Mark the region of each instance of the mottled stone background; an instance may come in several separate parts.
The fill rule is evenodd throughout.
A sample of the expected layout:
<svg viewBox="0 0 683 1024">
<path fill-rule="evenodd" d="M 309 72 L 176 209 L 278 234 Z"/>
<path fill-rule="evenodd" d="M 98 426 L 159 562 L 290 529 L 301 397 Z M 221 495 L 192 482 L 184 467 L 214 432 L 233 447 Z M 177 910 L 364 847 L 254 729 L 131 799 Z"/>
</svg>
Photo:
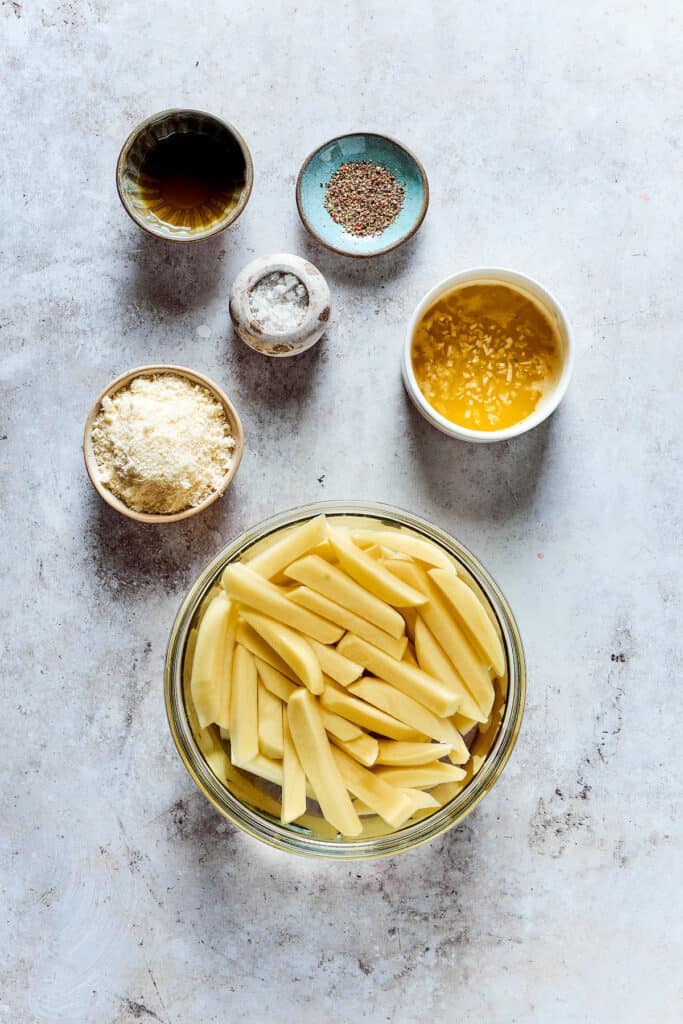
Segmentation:
<svg viewBox="0 0 683 1024">
<path fill-rule="evenodd" d="M 0 0 L 0 182 L 0 522 L 3 771 L 0 792 L 0 1022 L 108 1024 L 294 1020 L 302 1024 L 437 1020 L 576 1024 L 681 1020 L 680 454 L 683 15 L 678 0 L 454 2 L 260 3 Z M 382 499 L 427 516 L 471 546 L 498 579 L 519 617 L 530 665 L 527 712 L 517 749 L 500 783 L 463 826 L 423 849 L 394 860 L 355 866 L 309 862 L 264 849 L 223 822 L 195 790 L 172 747 L 162 704 L 162 660 L 171 622 L 188 583 L 219 547 L 265 515 L 306 500 L 343 497 Z M 399 379 L 399 355 L 407 318 L 421 295 L 447 272 L 482 262 L 513 266 L 540 278 L 567 306 L 579 352 L 573 388 L 552 423 L 511 444 L 475 448 L 438 436 L 408 405 Z M 89 486 L 79 453 L 83 420 L 96 393 L 118 372 L 157 360 L 189 364 L 221 381 L 243 415 L 248 450 L 231 493 L 196 522 L 159 529 L 133 525 L 106 509 Z M 147 113 L 180 103 L 213 110 L 236 122 L 253 150 L 256 187 L 242 220 L 213 244 L 176 250 L 141 235 L 119 206 L 114 184 L 115 157 L 128 130 Z M 328 136 L 363 127 L 395 134 L 421 156 L 431 179 L 432 203 L 423 229 L 405 249 L 373 263 L 345 262 L 310 243 L 297 222 L 293 184 L 303 156 Z M 247 259 L 276 249 L 306 254 L 329 276 L 335 311 L 327 336 L 313 352 L 288 362 L 263 360 L 232 337 L 227 309 L 230 282 Z"/>
</svg>

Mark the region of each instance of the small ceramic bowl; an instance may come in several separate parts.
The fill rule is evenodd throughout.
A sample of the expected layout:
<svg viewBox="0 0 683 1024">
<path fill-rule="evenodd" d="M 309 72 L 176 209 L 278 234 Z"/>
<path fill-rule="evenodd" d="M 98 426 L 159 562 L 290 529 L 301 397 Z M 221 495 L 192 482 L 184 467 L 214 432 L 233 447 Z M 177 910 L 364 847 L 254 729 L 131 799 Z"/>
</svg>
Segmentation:
<svg viewBox="0 0 683 1024">
<path fill-rule="evenodd" d="M 424 296 L 416 308 L 409 323 L 404 343 L 402 361 L 402 374 L 405 387 L 414 405 L 424 418 L 441 432 L 451 437 L 476 443 L 489 443 L 513 438 L 536 427 L 553 413 L 566 393 L 573 372 L 574 348 L 569 322 L 559 302 L 535 280 L 521 273 L 503 268 L 470 268 L 442 280 Z M 506 428 L 492 431 L 480 431 L 463 427 L 445 418 L 430 405 L 417 383 L 412 362 L 412 342 L 417 325 L 427 310 L 440 298 L 460 286 L 475 283 L 504 284 L 523 294 L 539 307 L 555 329 L 561 349 L 562 367 L 553 388 L 543 395 L 535 409 L 528 417 Z"/>
<path fill-rule="evenodd" d="M 314 345 L 326 330 L 330 316 L 330 292 L 326 280 L 319 270 L 308 261 L 296 255 L 281 253 L 255 259 L 245 266 L 236 278 L 231 291 L 230 312 L 235 329 L 241 339 L 252 348 L 262 354 L 273 357 L 285 357 L 300 354 Z M 306 289 L 308 302 L 299 322 L 289 329 L 274 330 L 266 326 L 252 306 L 252 291 L 261 281 L 273 274 L 293 275 Z"/>
<path fill-rule="evenodd" d="M 103 500 L 118 512 L 138 522 L 159 524 L 174 522 L 189 518 L 203 511 L 224 494 L 238 470 L 244 449 L 244 437 L 241 421 L 233 405 L 221 389 L 207 377 L 188 368 L 169 364 L 140 366 L 114 379 L 97 397 L 86 419 L 82 446 L 86 469 L 92 485 Z M 158 514 L 139 512 L 130 508 L 110 491 L 100 480 L 99 469 L 92 442 L 92 427 L 101 407 L 102 400 L 130 384 L 135 378 L 154 376 L 168 374 L 186 379 L 191 383 L 201 385 L 222 405 L 229 423 L 235 444 L 231 466 L 221 481 L 219 487 L 196 506 L 172 514 Z"/>
<path fill-rule="evenodd" d="M 253 165 L 250 152 L 242 136 L 231 124 L 205 112 L 194 110 L 171 109 L 153 115 L 142 122 L 132 131 L 124 143 L 117 162 L 116 181 L 119 196 L 124 207 L 135 223 L 149 234 L 174 242 L 194 242 L 216 235 L 235 222 L 247 205 L 253 185 Z M 172 223 L 165 219 L 163 208 L 156 212 L 147 205 L 149 186 L 142 171 L 145 161 L 159 143 L 173 136 L 188 134 L 204 137 L 216 145 L 227 166 L 234 168 L 234 191 L 222 201 L 219 209 L 209 222 L 194 226 Z"/>
<path fill-rule="evenodd" d="M 328 249 L 340 254 L 359 258 L 377 256 L 395 249 L 416 233 L 425 217 L 429 200 L 429 186 L 424 168 L 412 153 L 396 141 L 384 135 L 362 132 L 337 137 L 324 144 L 307 157 L 299 173 L 296 188 L 296 199 L 301 220 L 309 232 Z M 324 205 L 325 191 L 330 178 L 343 163 L 367 161 L 386 167 L 404 189 L 405 196 L 403 206 L 396 220 L 379 235 L 363 237 L 354 236 L 333 220 Z"/>
</svg>

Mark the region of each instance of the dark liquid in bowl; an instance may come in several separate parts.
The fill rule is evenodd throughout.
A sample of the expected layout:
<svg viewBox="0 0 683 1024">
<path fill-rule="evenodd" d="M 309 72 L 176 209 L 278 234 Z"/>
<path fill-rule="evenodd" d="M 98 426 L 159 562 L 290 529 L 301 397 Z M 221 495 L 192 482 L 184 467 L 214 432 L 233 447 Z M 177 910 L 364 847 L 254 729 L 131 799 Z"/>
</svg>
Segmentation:
<svg viewBox="0 0 683 1024">
<path fill-rule="evenodd" d="M 160 220 L 173 225 L 197 229 L 205 228 L 224 217 L 236 206 L 245 186 L 245 162 L 239 146 L 227 133 L 221 138 L 195 132 L 177 132 L 155 142 L 147 151 L 141 164 L 138 185 L 139 195 L 143 202 Z"/>
</svg>

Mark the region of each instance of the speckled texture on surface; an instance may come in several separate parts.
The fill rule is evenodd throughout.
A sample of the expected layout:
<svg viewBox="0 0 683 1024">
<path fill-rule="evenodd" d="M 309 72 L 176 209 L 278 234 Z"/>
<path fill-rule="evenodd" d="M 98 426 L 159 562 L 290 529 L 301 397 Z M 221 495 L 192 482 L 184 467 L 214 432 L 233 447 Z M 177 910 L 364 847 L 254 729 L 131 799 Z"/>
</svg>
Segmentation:
<svg viewBox="0 0 683 1024">
<path fill-rule="evenodd" d="M 676 1 L 554 4 L 544 2 L 271 4 L 1 1 L 0 22 L 4 70 L 0 127 L 0 465 L 3 770 L 0 791 L 0 1022 L 72 1024 L 257 1020 L 416 1022 L 429 1018 L 495 1022 L 672 1022 L 681 1020 L 680 553 L 680 267 L 683 14 Z M 225 542 L 269 512 L 320 497 L 371 498 L 405 506 L 450 530 L 480 556 L 509 596 L 525 638 L 530 676 L 526 718 L 516 752 L 497 787 L 464 825 L 429 846 L 392 861 L 353 866 L 307 862 L 263 849 L 225 824 L 194 789 L 171 745 L 162 704 L 161 665 L 170 624 L 187 583 Z M 538 278 L 559 296 L 573 321 L 578 349 L 575 381 L 559 414 L 530 436 L 499 446 L 469 447 L 440 436 L 411 410 L 398 372 L 404 327 L 417 300 L 440 276 L 477 263 L 513 266 Z M 79 449 L 83 421 L 94 395 L 119 371 L 160 360 L 192 365 L 223 384 L 243 416 L 248 451 L 230 494 L 196 521 L 165 528 L 139 527 L 108 510 L 89 487 Z M 152 111 L 183 104 L 221 113 L 243 131 L 256 163 L 253 198 L 235 228 L 198 248 L 172 248 L 137 231 L 116 199 L 114 168 L 118 148 L 133 124 Z M 371 265 L 347 262 L 309 243 L 296 217 L 294 184 L 300 161 L 324 138 L 356 128 L 384 131 L 404 141 L 424 161 L 433 193 L 425 225 L 407 247 Z M 298 359 L 268 362 L 233 338 L 227 308 L 232 278 L 253 255 L 282 250 L 305 254 L 324 272 L 333 291 L 335 318 L 323 343 Z"/>
</svg>

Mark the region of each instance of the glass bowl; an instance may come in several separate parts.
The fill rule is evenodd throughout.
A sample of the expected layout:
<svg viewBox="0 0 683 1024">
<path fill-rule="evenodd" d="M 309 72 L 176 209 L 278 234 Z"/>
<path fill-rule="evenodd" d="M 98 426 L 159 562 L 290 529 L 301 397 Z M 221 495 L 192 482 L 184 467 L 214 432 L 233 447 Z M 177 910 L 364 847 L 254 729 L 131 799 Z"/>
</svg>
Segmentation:
<svg viewBox="0 0 683 1024">
<path fill-rule="evenodd" d="M 346 502 L 320 502 L 281 513 L 253 527 L 223 549 L 200 574 L 183 600 L 172 628 L 165 663 L 165 704 L 170 730 L 183 763 L 199 789 L 221 814 L 248 834 L 279 850 L 326 859 L 359 860 L 387 856 L 409 850 L 439 835 L 461 821 L 493 787 L 512 752 L 522 722 L 526 680 L 524 653 L 516 622 L 500 589 L 478 560 L 466 548 L 443 531 L 406 511 L 375 503 L 350 501 Z M 399 830 L 392 830 L 375 816 L 364 819 L 364 833 L 358 838 L 342 838 L 321 818 L 309 813 L 299 824 L 281 825 L 276 795 L 280 791 L 251 775 L 235 785 L 241 793 L 232 792 L 211 770 L 192 733 L 185 696 L 190 660 L 187 656 L 193 630 L 206 597 L 218 586 L 224 568 L 252 548 L 256 551 L 274 533 L 323 513 L 330 518 L 371 520 L 378 525 L 404 527 L 440 546 L 457 564 L 459 573 L 486 599 L 500 629 L 507 662 L 506 699 L 499 727 L 479 770 L 453 798 L 438 810 L 422 812 Z"/>
</svg>

